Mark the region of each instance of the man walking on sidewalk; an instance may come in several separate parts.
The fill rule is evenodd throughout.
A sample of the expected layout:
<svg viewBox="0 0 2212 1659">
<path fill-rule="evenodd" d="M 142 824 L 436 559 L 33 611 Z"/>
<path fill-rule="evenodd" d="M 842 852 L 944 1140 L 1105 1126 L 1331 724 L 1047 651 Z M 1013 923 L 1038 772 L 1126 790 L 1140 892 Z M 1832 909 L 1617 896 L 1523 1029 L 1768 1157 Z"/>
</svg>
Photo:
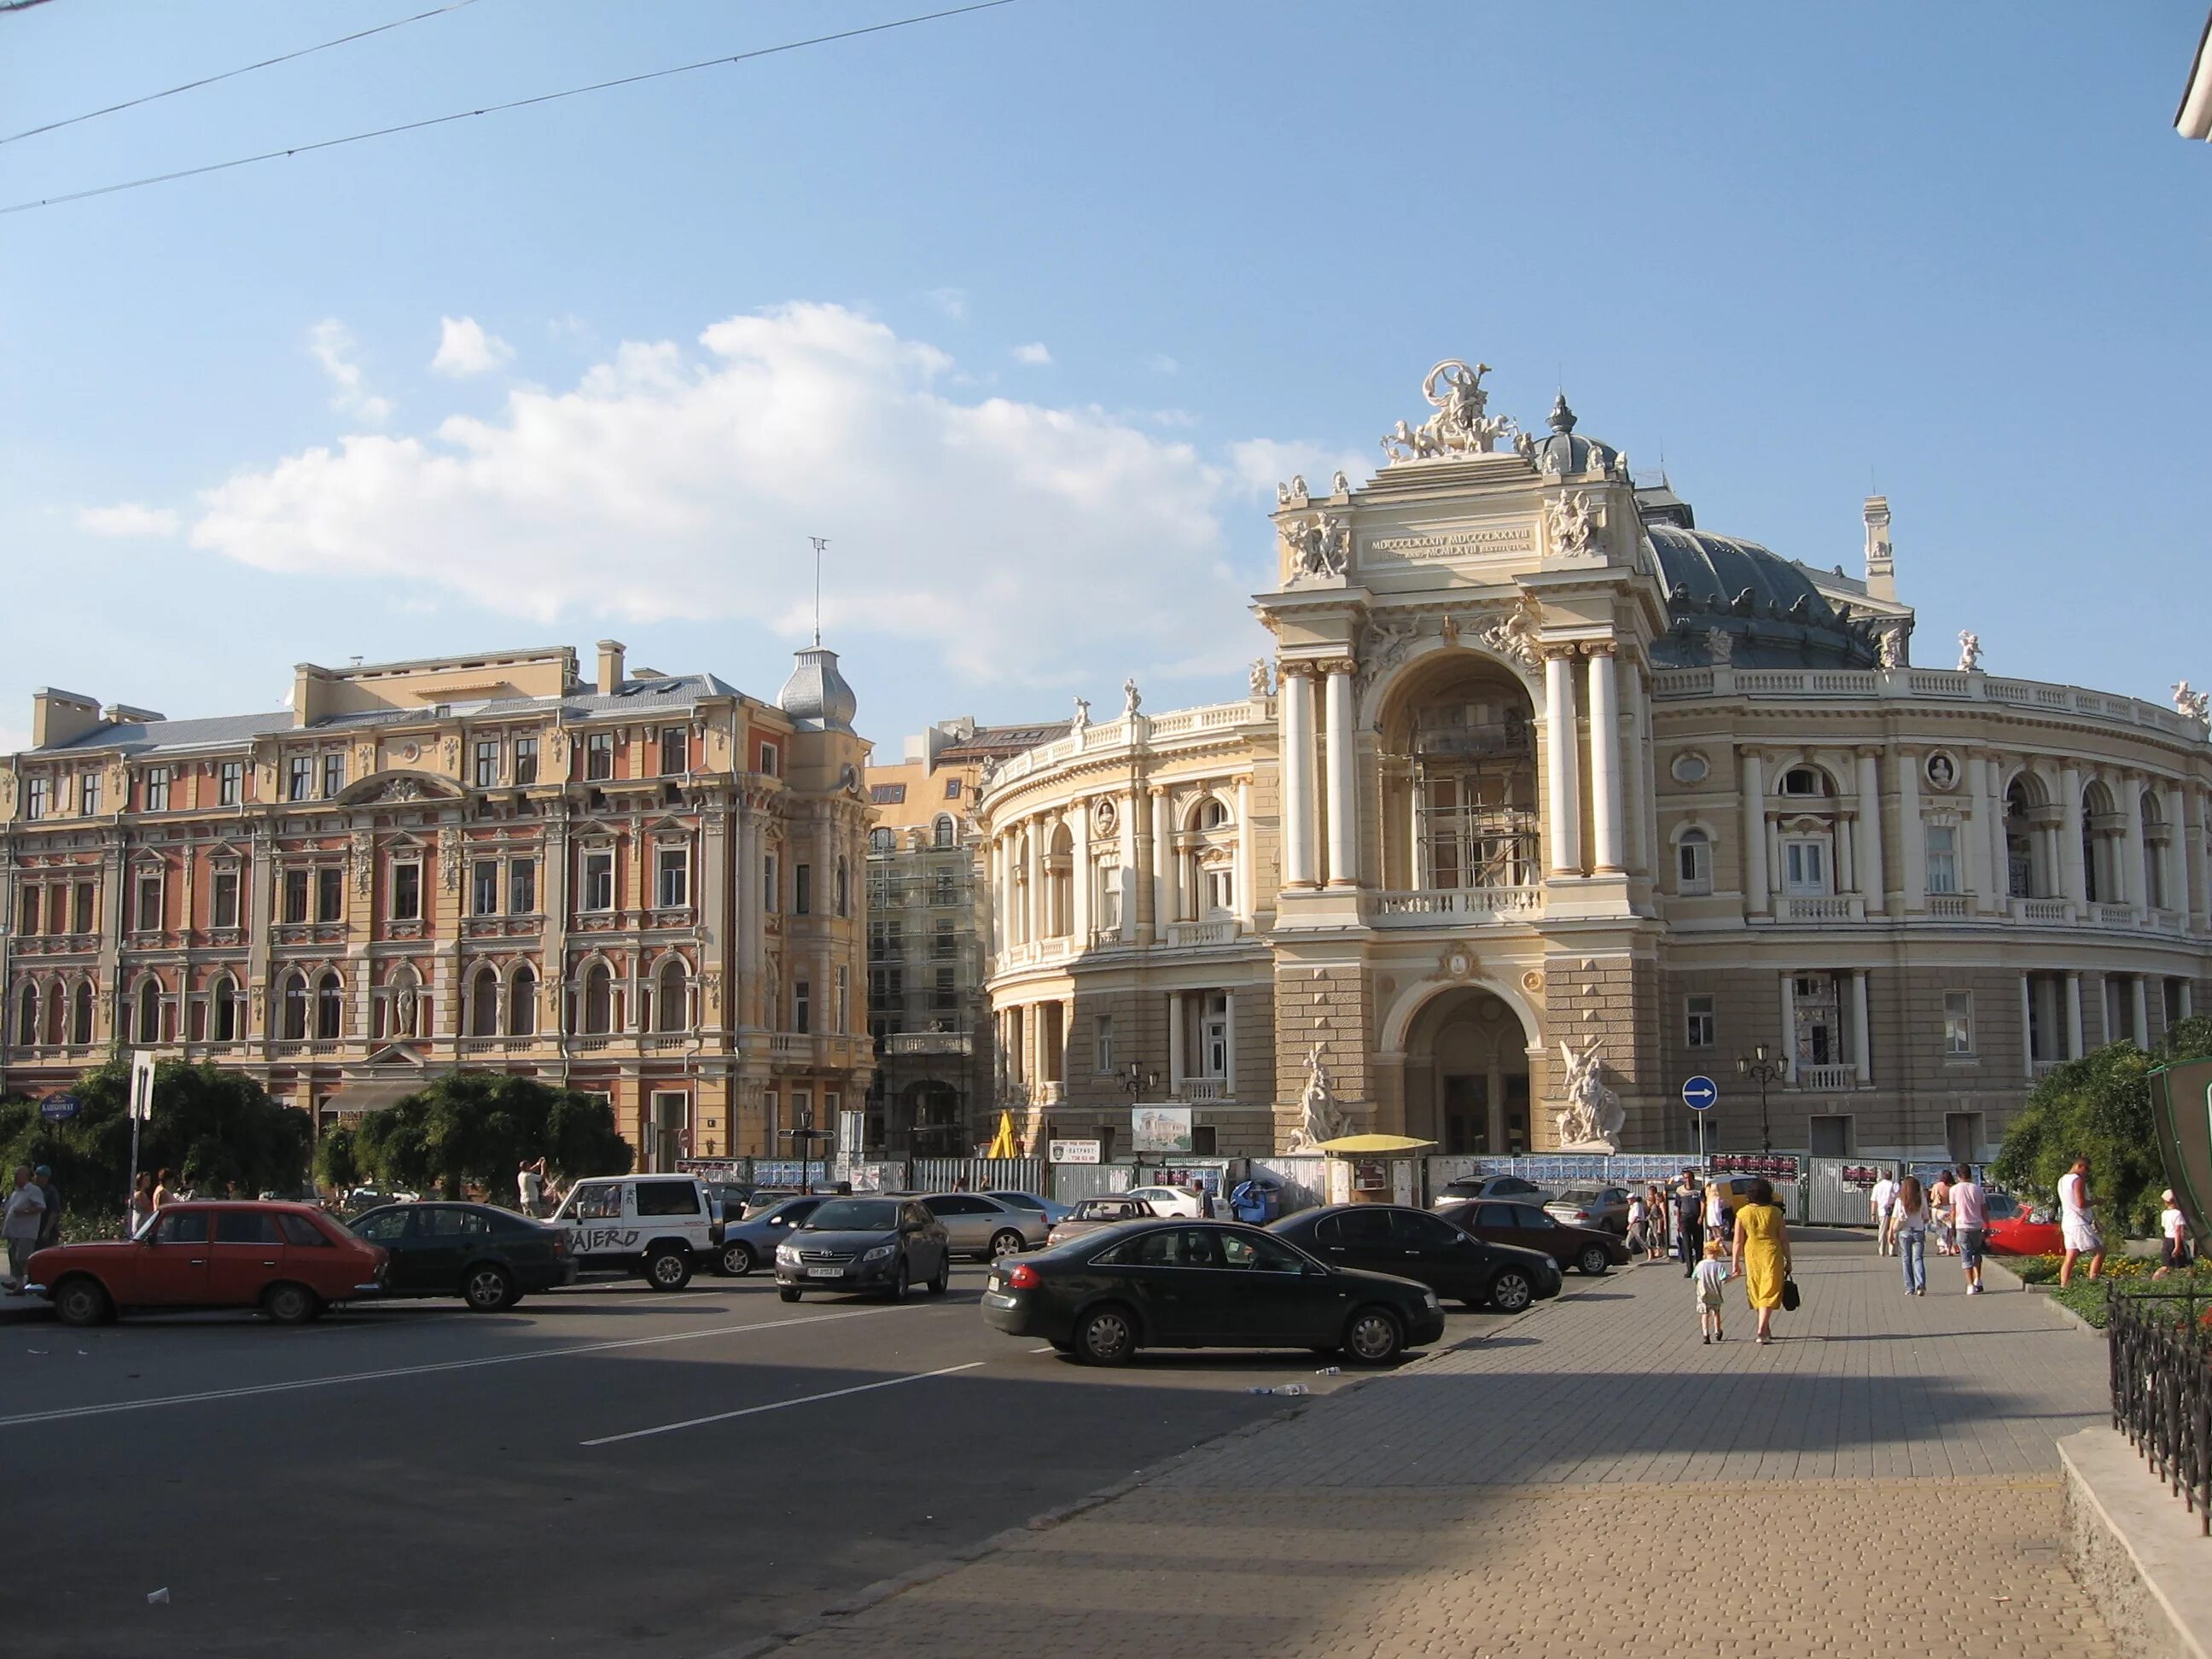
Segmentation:
<svg viewBox="0 0 2212 1659">
<path fill-rule="evenodd" d="M 2094 1222 L 2093 1199 L 2088 1185 L 2089 1162 L 2086 1158 L 2077 1158 L 2068 1174 L 2059 1179 L 2058 1190 L 2061 1206 L 2063 1257 L 2058 1282 L 2062 1288 L 2069 1285 L 2074 1265 L 2079 1255 L 2089 1255 L 2087 1278 L 2094 1282 L 2100 1277 L 2104 1254 L 2101 1237 Z"/>
<path fill-rule="evenodd" d="M 1684 1267 L 1684 1277 L 1690 1277 L 1703 1257 L 1705 1237 L 1702 1212 L 1702 1194 L 1692 1170 L 1685 1170 L 1673 1197 L 1677 1248 Z"/>
<path fill-rule="evenodd" d="M 1897 1185 L 1884 1166 L 1869 1196 L 1877 1234 L 1878 1253 L 1886 1255 L 1891 1253 L 1890 1217 L 1897 1193 Z"/>
<path fill-rule="evenodd" d="M 1969 1164 L 1961 1167 L 1951 1189 L 1954 1224 L 1966 1279 L 1966 1294 L 1977 1295 L 1983 1293 L 1981 1279 L 1986 1224 L 1986 1194 Z"/>
<path fill-rule="evenodd" d="M 31 1166 L 18 1164 L 13 1173 L 14 1186 L 0 1212 L 0 1237 L 4 1237 L 9 1258 L 9 1295 L 22 1295 L 29 1259 L 35 1250 L 43 1223 L 45 1200 L 40 1188 L 33 1181 Z"/>
</svg>

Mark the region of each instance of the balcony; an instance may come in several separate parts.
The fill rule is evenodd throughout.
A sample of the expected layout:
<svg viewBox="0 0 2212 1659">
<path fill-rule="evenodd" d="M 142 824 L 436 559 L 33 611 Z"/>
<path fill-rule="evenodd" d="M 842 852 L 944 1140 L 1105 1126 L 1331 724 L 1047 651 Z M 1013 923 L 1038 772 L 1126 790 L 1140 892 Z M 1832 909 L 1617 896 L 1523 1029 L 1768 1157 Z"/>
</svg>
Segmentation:
<svg viewBox="0 0 2212 1659">
<path fill-rule="evenodd" d="M 1957 894 L 1929 894 L 1927 898 L 1927 915 L 1934 920 L 1966 920 L 1970 915 L 1970 902 L 1968 896 Z"/>
<path fill-rule="evenodd" d="M 1858 1071 L 1856 1064 L 1816 1065 L 1801 1063 L 1796 1068 L 1795 1087 L 1802 1091 L 1832 1092 L 1855 1090 L 1859 1087 Z"/>
<path fill-rule="evenodd" d="M 892 1034 L 884 1038 L 884 1052 L 890 1055 L 931 1055 L 968 1054 L 973 1052 L 973 1034 L 957 1030 Z"/>
<path fill-rule="evenodd" d="M 1238 924 L 1233 918 L 1197 921 L 1173 921 L 1167 924 L 1167 945 L 1171 947 L 1217 945 L 1234 944 L 1238 937 Z"/>
<path fill-rule="evenodd" d="M 1863 900 L 1857 895 L 1796 895 L 1777 897 L 1776 905 L 1778 921 L 1798 923 L 1831 923 L 1863 921 L 1864 918 Z"/>
<path fill-rule="evenodd" d="M 1190 1103 L 1218 1103 L 1232 1098 L 1228 1079 L 1217 1077 L 1188 1077 L 1182 1079 L 1175 1085 L 1173 1095 L 1176 1099 Z"/>
<path fill-rule="evenodd" d="M 815 1052 L 815 1038 L 810 1034 L 778 1032 L 770 1035 L 769 1051 L 772 1060 L 800 1063 L 811 1063 Z"/>
<path fill-rule="evenodd" d="M 1121 949 L 1128 941 L 1124 939 L 1119 926 L 1110 928 L 1095 927 L 1091 930 L 1089 937 L 1089 948 L 1093 951 Z"/>
<path fill-rule="evenodd" d="M 1373 896 L 1370 923 L 1380 928 L 1409 928 L 1486 921 L 1501 923 L 1532 920 L 1542 913 L 1544 889 L 1538 886 L 1500 886 L 1376 892 Z"/>
<path fill-rule="evenodd" d="M 2061 898 L 2037 898 L 2014 897 L 2010 901 L 2013 917 L 2018 921 L 2034 924 L 2066 924 L 2072 921 L 2072 908 L 2069 901 Z"/>
</svg>

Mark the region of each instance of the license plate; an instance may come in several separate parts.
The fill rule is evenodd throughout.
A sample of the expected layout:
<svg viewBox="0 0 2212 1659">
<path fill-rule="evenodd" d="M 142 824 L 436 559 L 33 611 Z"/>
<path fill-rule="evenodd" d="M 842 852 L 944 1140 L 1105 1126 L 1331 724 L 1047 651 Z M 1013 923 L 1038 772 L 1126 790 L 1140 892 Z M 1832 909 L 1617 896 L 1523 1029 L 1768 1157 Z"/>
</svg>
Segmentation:
<svg viewBox="0 0 2212 1659">
<path fill-rule="evenodd" d="M 808 1276 L 811 1278 L 830 1279 L 842 1278 L 847 1271 L 842 1267 L 813 1267 L 807 1269 Z"/>
</svg>

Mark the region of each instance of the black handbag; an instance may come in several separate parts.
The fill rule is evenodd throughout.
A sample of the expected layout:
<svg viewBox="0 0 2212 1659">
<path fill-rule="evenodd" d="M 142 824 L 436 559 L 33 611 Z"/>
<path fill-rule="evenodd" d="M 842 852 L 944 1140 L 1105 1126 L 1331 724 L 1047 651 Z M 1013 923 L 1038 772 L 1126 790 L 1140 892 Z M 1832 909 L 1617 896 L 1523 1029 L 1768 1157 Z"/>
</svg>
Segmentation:
<svg viewBox="0 0 2212 1659">
<path fill-rule="evenodd" d="M 1782 1307 L 1786 1311 L 1795 1312 L 1800 1308 L 1802 1298 L 1794 1278 L 1785 1277 L 1782 1289 Z"/>
</svg>

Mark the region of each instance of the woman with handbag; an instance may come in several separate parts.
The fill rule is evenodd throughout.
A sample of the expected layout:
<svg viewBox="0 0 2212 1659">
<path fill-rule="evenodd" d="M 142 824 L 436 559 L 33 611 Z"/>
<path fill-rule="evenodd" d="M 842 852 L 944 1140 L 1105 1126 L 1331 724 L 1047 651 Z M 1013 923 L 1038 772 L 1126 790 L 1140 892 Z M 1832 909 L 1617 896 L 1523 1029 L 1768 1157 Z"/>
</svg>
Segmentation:
<svg viewBox="0 0 2212 1659">
<path fill-rule="evenodd" d="M 1771 1341 L 1771 1317 L 1796 1288 L 1790 1279 L 1791 1255 L 1782 1210 L 1776 1202 L 1771 1184 L 1762 1178 L 1752 1182 L 1747 1198 L 1736 1212 L 1731 1272 L 1744 1278 L 1748 1302 L 1757 1316 L 1756 1341 L 1764 1346 Z"/>
</svg>

